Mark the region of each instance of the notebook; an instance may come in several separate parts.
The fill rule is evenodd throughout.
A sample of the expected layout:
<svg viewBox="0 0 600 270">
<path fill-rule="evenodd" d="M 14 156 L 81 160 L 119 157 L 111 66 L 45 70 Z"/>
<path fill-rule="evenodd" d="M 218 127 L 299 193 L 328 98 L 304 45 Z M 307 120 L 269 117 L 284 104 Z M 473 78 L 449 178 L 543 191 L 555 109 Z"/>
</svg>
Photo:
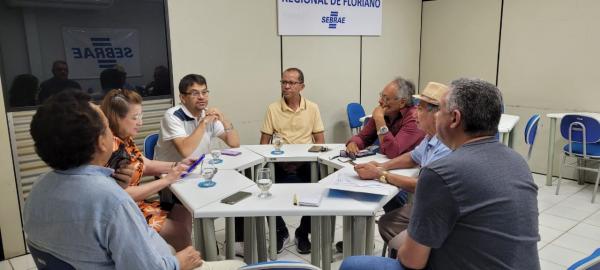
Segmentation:
<svg viewBox="0 0 600 270">
<path fill-rule="evenodd" d="M 298 205 L 301 206 L 305 206 L 318 207 L 322 201 L 323 193 L 321 192 L 318 193 L 304 194 L 298 194 Z"/>
</svg>

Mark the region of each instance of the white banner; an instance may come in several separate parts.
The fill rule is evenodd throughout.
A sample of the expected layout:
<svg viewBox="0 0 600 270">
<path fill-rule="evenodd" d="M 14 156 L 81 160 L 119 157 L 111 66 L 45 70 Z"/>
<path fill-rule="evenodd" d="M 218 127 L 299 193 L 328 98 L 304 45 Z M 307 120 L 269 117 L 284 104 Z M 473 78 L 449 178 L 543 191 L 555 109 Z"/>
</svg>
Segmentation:
<svg viewBox="0 0 600 270">
<path fill-rule="evenodd" d="M 142 75 L 140 65 L 138 32 L 134 29 L 113 29 L 79 28 L 69 27 L 63 29 L 63 39 L 65 48 L 66 60 L 69 66 L 69 79 L 90 79 L 99 78 L 102 71 L 108 68 L 114 68 L 116 64 L 122 66 L 127 73 L 128 77 Z"/>
<path fill-rule="evenodd" d="M 381 35 L 382 13 L 382 0 L 278 0 L 278 29 L 279 35 L 375 35 L 373 36 Z"/>
</svg>

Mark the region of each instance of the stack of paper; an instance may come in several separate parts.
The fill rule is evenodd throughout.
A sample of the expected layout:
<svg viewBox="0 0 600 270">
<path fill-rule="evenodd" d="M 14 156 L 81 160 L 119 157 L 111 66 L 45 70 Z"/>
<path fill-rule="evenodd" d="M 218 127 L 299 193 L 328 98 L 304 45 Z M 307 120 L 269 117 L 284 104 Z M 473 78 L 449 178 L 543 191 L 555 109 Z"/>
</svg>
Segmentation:
<svg viewBox="0 0 600 270">
<path fill-rule="evenodd" d="M 356 192 L 375 194 L 382 195 L 389 195 L 398 188 L 391 185 L 382 183 L 376 180 L 361 180 L 356 173 L 352 168 L 345 168 L 338 171 L 337 179 L 331 182 L 327 183 L 328 188 L 338 190 L 342 190 Z"/>
<path fill-rule="evenodd" d="M 320 191 L 319 193 L 314 194 L 300 194 L 298 198 L 298 204 L 301 206 L 308 206 L 317 207 L 320 205 L 323 195 Z"/>
</svg>

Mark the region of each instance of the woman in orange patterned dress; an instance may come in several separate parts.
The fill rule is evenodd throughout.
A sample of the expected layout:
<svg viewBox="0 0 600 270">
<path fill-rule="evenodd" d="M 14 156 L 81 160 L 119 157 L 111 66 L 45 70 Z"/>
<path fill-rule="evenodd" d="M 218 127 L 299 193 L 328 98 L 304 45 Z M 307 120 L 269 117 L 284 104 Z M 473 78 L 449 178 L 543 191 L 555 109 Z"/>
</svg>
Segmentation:
<svg viewBox="0 0 600 270">
<path fill-rule="evenodd" d="M 126 178 L 130 177 L 130 181 L 124 188 L 137 203 L 141 211 L 145 217 L 150 227 L 157 231 L 166 241 L 178 251 L 183 249 L 191 244 L 191 226 L 192 222 L 190 213 L 180 204 L 175 204 L 170 211 L 162 210 L 158 201 L 146 202 L 146 198 L 167 187 L 179 179 L 181 174 L 187 167 L 173 162 L 166 162 L 146 159 L 132 140 L 137 135 L 142 125 L 142 97 L 134 91 L 115 89 L 106 94 L 101 104 L 101 108 L 109 121 L 109 125 L 114 135 L 114 154 L 107 166 L 111 166 L 112 159 L 118 162 L 112 166 L 119 168 L 115 171 L 115 179 Z M 167 174 L 162 178 L 140 185 L 141 177 L 149 175 L 155 176 Z M 186 160 L 182 163 L 190 164 L 190 160 Z M 123 158 L 128 162 L 120 162 Z"/>
</svg>

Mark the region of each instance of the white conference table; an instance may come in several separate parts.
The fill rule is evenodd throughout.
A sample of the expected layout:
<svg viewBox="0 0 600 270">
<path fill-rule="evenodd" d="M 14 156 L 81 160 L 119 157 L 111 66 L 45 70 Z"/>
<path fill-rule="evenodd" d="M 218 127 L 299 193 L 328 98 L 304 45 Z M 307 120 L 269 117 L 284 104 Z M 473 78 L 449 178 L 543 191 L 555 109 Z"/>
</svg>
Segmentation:
<svg viewBox="0 0 600 270">
<path fill-rule="evenodd" d="M 198 210 L 207 205 L 218 201 L 243 189 L 252 186 L 256 186 L 254 182 L 235 170 L 229 170 L 219 169 L 212 180 L 216 182 L 215 186 L 208 188 L 201 188 L 197 185 L 201 180 L 200 176 L 196 174 L 192 174 L 176 183 L 170 185 L 170 189 L 192 215 L 193 219 L 194 239 L 194 245 L 202 254 L 205 259 L 210 261 L 217 259 L 217 250 L 215 245 L 216 241 L 215 237 L 213 220 L 202 220 L 197 215 Z M 233 246 L 233 218 L 228 220 L 226 233 L 229 236 L 227 245 L 231 247 L 230 251 L 225 253 L 227 258 L 233 258 L 234 255 L 232 250 Z"/>
<path fill-rule="evenodd" d="M 569 113 L 550 113 L 545 115 L 550 119 L 550 125 L 548 147 L 547 165 L 546 180 L 546 186 L 552 186 L 553 170 L 553 166 L 555 146 L 556 125 L 557 119 L 562 119 L 565 115 L 574 114 L 592 117 L 600 121 L 600 113 L 586 112 L 573 112 Z"/>
<path fill-rule="evenodd" d="M 373 247 L 374 222 L 373 217 L 377 211 L 398 192 L 398 187 L 387 185 L 387 196 L 329 190 L 326 185 L 335 181 L 339 173 L 333 173 L 317 183 L 273 184 L 270 190 L 272 196 L 267 199 L 258 199 L 259 189 L 255 185 L 247 187 L 244 191 L 251 192 L 252 196 L 233 205 L 228 205 L 218 202 L 214 202 L 196 210 L 193 217 L 200 218 L 233 217 L 257 217 L 251 228 L 245 228 L 245 235 L 256 232 L 260 237 L 250 239 L 250 241 L 258 241 L 256 250 L 245 249 L 245 255 L 257 256 L 259 261 L 266 260 L 266 247 L 265 239 L 261 236 L 265 235 L 263 217 L 286 216 L 311 216 L 311 237 L 312 241 L 311 262 L 325 270 L 330 269 L 331 261 L 333 217 L 340 216 L 355 218 L 349 224 L 344 220 L 344 243 L 348 245 L 345 250 L 354 255 L 366 255 L 368 247 Z M 293 205 L 294 195 L 310 194 L 323 193 L 323 198 L 319 207 L 297 206 Z M 269 257 L 274 260 L 276 255 L 275 230 L 269 228 Z M 255 244 L 249 244 L 252 248 Z M 252 221 L 248 219 L 244 221 Z"/>
<path fill-rule="evenodd" d="M 512 132 L 519 120 L 519 116 L 506 114 L 502 114 L 498 125 L 498 131 L 500 134 L 500 139 L 499 137 L 500 142 L 508 146 L 512 146 L 508 144 L 511 142 L 510 139 Z M 358 119 L 362 122 L 364 122 L 366 118 L 371 118 L 371 114 Z"/>
<path fill-rule="evenodd" d="M 275 179 L 275 168 L 274 163 L 281 162 L 310 162 L 311 168 L 311 182 L 316 183 L 318 180 L 318 169 L 317 162 L 320 155 L 324 153 L 330 153 L 339 154 L 339 149 L 345 149 L 345 144 L 284 144 L 281 149 L 285 153 L 278 155 L 271 154 L 274 149 L 273 145 L 244 145 L 243 148 L 246 148 L 265 158 L 267 165 L 271 170 L 272 177 Z M 308 148 L 315 145 L 320 145 L 328 147 L 330 150 L 323 152 L 308 152 Z"/>
</svg>

